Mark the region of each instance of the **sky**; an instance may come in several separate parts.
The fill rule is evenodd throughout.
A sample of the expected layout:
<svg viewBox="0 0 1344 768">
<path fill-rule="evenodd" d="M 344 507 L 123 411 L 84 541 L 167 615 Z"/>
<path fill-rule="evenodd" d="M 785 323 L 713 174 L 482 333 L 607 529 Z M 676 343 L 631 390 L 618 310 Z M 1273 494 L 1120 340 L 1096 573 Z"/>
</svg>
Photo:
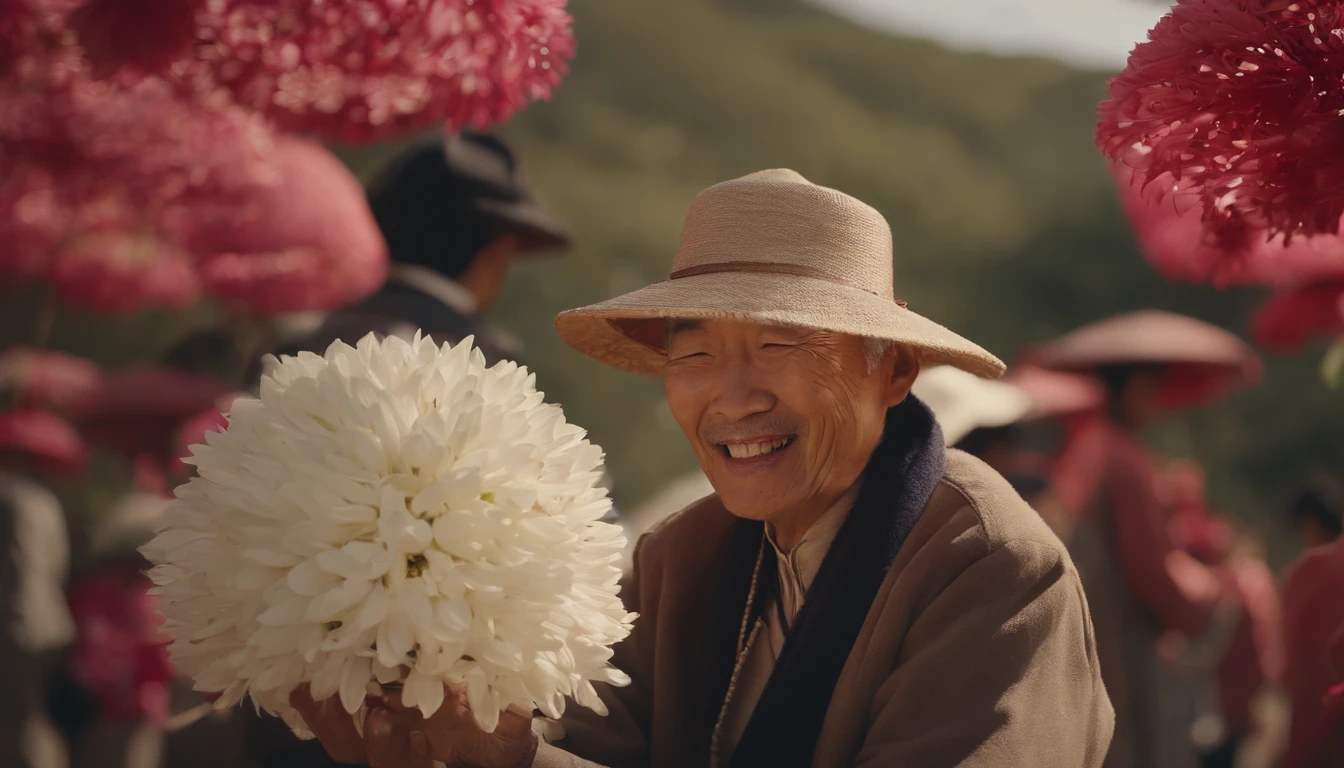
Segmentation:
<svg viewBox="0 0 1344 768">
<path fill-rule="evenodd" d="M 1082 68 L 1119 71 L 1132 48 L 1165 12 L 1169 4 L 1160 0 L 810 0 L 863 24 L 901 34 L 935 39 L 953 48 L 1004 54 L 1037 54 L 1055 57 Z"/>
</svg>

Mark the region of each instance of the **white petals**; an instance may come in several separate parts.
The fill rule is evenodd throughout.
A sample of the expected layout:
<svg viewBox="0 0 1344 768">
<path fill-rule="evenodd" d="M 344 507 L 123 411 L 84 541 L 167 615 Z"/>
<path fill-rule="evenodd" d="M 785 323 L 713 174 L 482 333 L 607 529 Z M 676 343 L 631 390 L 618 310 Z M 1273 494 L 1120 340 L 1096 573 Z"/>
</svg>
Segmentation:
<svg viewBox="0 0 1344 768">
<path fill-rule="evenodd" d="M 307 560 L 290 570 L 287 577 L 287 584 L 295 593 L 307 597 L 315 597 L 331 585 L 332 580 L 330 576 L 322 573 L 314 560 Z"/>
<path fill-rule="evenodd" d="M 382 622 L 386 615 L 388 603 L 387 590 L 375 586 L 360 606 L 352 621 L 353 625 L 361 629 L 375 627 Z"/>
<path fill-rule="evenodd" d="M 388 614 L 378 628 L 377 641 L 377 657 L 382 664 L 391 667 L 401 664 L 415 644 L 415 629 L 410 617 L 400 605 L 393 604 L 389 610 Z"/>
<path fill-rule="evenodd" d="M 469 603 L 465 599 L 460 598 L 452 600 L 443 600 L 437 603 L 434 608 L 435 629 L 445 636 L 450 636 L 469 633 L 472 625 L 472 617 Z"/>
<path fill-rule="evenodd" d="M 567 697 L 605 713 L 595 685 L 627 685 L 628 676 L 610 666 L 611 646 L 628 635 L 632 619 L 617 596 L 618 558 L 625 545 L 618 528 L 600 521 L 611 505 L 599 486 L 603 455 L 540 394 L 527 370 L 509 362 L 486 370 L 482 355 L 467 343 L 439 347 L 419 335 L 411 341 L 366 337 L 354 348 L 337 341 L 320 356 L 306 353 L 281 360 L 262 381 L 260 398 L 235 401 L 227 428 L 191 450 L 198 477 L 178 489 L 161 533 L 143 548 L 173 643 L 172 661 L 204 691 L 222 692 L 218 707 L 232 706 L 246 697 L 310 736 L 287 700 L 295 687 L 307 681 L 318 700 L 338 695 L 343 708 L 358 718 L 367 691 L 401 682 L 403 701 L 430 716 L 443 705 L 445 683 L 463 691 L 480 727 L 492 730 L 507 707 L 560 717 Z"/>
<path fill-rule="evenodd" d="M 326 665 L 321 668 L 312 676 L 310 693 L 315 701 L 320 701 L 338 693 L 344 673 L 346 665 L 342 663 L 340 658 L 332 658 Z"/>
<path fill-rule="evenodd" d="M 333 621 L 365 597 L 371 589 L 371 583 L 351 580 L 327 590 L 307 603 L 307 609 L 302 617 L 307 621 L 321 623 Z"/>
<path fill-rule="evenodd" d="M 419 708 L 425 717 L 432 717 L 442 705 L 445 697 L 444 684 L 442 679 L 417 672 L 413 672 L 407 677 L 402 694 L 402 700 L 405 705 Z"/>
<path fill-rule="evenodd" d="M 366 691 L 366 685 L 370 678 L 370 660 L 363 657 L 354 657 L 347 660 L 340 682 L 339 694 L 343 706 L 347 712 L 353 715 L 363 703 Z"/>
</svg>

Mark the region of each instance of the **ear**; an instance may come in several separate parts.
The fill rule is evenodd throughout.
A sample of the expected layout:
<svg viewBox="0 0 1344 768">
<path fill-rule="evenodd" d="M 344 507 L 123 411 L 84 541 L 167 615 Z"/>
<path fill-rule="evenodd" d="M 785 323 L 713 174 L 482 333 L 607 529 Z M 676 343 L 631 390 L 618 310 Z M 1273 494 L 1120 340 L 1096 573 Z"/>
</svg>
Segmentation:
<svg viewBox="0 0 1344 768">
<path fill-rule="evenodd" d="M 888 408 L 895 407 L 905 400 L 920 372 L 921 362 L 919 353 L 912 348 L 901 344 L 894 344 L 888 352 L 888 358 L 883 368 L 889 374 L 884 386 L 884 401 Z"/>
</svg>

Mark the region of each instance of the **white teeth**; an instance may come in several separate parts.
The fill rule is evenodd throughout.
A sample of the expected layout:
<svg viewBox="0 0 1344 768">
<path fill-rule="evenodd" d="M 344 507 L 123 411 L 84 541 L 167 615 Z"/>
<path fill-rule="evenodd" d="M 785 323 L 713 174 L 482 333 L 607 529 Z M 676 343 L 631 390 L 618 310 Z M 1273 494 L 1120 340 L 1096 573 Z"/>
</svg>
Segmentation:
<svg viewBox="0 0 1344 768">
<path fill-rule="evenodd" d="M 789 444 L 792 438 L 783 438 L 768 442 L 725 444 L 730 456 L 738 459 L 751 458 L 773 452 Z"/>
</svg>

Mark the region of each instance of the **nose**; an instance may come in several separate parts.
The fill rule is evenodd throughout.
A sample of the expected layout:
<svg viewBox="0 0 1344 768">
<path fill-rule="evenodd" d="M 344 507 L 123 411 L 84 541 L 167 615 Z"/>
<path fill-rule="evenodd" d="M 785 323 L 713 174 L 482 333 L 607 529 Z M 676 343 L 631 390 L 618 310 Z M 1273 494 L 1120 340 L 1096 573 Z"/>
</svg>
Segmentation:
<svg viewBox="0 0 1344 768">
<path fill-rule="evenodd" d="M 775 407 L 777 399 L 768 386 L 768 378 L 753 362 L 751 354 L 738 354 L 728 356 L 720 362 L 719 385 L 710 411 L 730 421 L 739 421 L 753 415 L 768 412 Z"/>
</svg>

